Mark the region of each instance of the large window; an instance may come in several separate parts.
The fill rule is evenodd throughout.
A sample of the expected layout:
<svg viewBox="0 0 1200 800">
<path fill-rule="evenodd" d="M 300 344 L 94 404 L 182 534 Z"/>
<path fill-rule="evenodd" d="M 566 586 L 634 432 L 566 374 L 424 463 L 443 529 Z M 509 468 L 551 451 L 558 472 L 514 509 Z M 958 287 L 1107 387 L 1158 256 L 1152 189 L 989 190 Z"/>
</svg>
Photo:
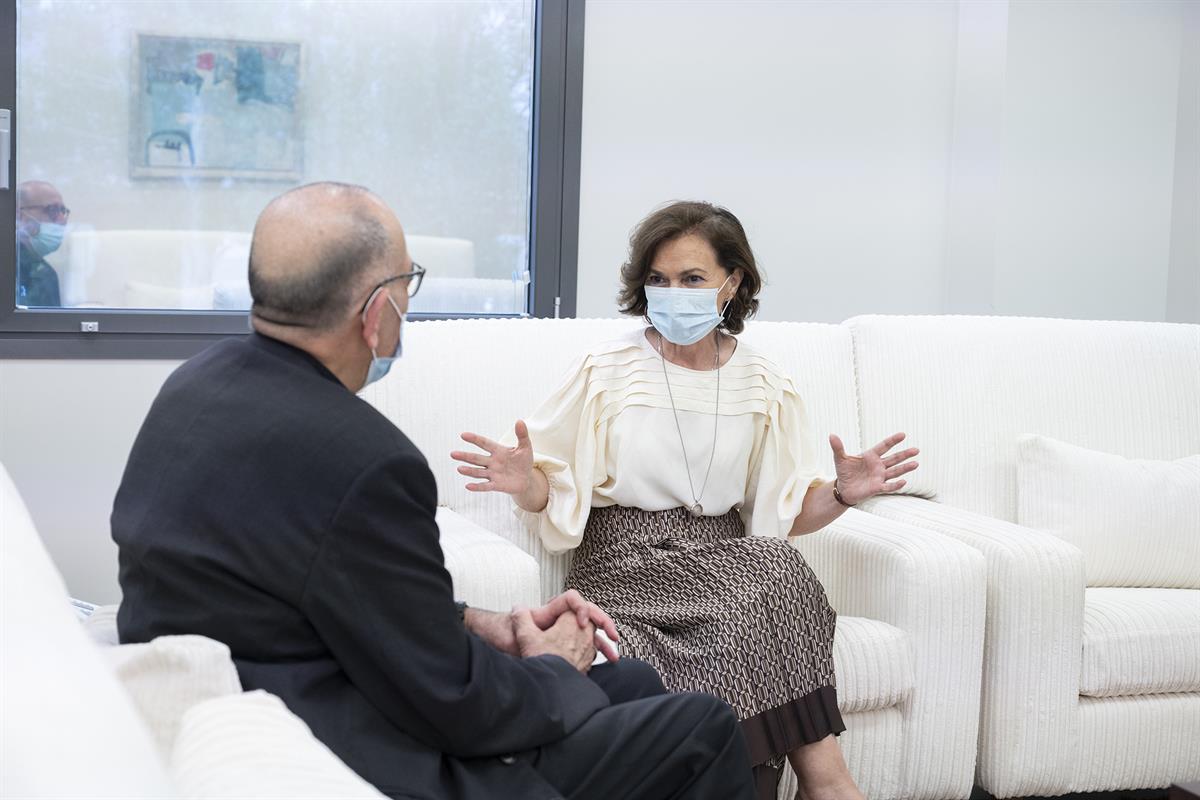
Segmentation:
<svg viewBox="0 0 1200 800">
<path fill-rule="evenodd" d="M 228 0 L 224 2 L 113 0 L 0 0 L 0 32 L 7 85 L 0 84 L 0 106 L 11 110 L 10 190 L 0 192 L 0 212 L 16 222 L 0 229 L 0 355 L 184 355 L 216 336 L 245 332 L 249 298 L 246 269 L 252 225 L 266 202 L 285 190 L 317 179 L 366 184 L 390 204 L 405 226 L 410 252 L 429 272 L 410 309 L 415 316 L 552 315 L 574 278 L 574 225 L 562 223 L 577 216 L 578 108 L 581 88 L 582 3 L 563 0 L 414 0 Z"/>
</svg>

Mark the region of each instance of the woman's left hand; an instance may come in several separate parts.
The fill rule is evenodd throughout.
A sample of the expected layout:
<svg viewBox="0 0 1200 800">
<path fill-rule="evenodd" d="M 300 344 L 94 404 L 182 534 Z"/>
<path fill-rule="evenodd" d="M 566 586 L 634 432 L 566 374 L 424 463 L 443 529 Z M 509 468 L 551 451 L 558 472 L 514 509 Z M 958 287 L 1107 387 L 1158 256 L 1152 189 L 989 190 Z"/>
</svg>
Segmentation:
<svg viewBox="0 0 1200 800">
<path fill-rule="evenodd" d="M 918 455 L 918 448 L 911 448 L 888 456 L 890 450 L 906 438 L 904 433 L 896 433 L 858 456 L 848 456 L 838 435 L 830 434 L 829 441 L 833 451 L 838 489 L 845 502 L 854 505 L 878 494 L 897 492 L 905 486 L 907 482 L 898 477 L 918 468 L 918 462 L 909 460 Z"/>
</svg>

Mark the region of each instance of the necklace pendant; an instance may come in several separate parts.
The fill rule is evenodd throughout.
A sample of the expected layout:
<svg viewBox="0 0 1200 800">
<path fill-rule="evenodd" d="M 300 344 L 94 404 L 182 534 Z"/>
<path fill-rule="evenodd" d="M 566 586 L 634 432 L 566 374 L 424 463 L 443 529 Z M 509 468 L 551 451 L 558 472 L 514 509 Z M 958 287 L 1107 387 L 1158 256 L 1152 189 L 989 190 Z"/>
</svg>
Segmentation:
<svg viewBox="0 0 1200 800">
<path fill-rule="evenodd" d="M 703 509 L 702 505 L 698 502 L 697 502 L 688 508 L 689 513 L 694 517 L 699 517 L 703 515 Z"/>
</svg>

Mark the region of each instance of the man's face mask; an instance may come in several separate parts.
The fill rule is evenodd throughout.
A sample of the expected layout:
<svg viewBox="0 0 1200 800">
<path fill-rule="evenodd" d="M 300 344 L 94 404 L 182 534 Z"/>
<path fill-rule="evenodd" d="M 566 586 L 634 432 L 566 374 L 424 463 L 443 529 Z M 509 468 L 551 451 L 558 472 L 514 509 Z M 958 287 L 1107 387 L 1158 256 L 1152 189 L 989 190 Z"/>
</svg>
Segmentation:
<svg viewBox="0 0 1200 800">
<path fill-rule="evenodd" d="M 39 256 L 44 257 L 57 250 L 61 245 L 65 235 L 66 225 L 52 222 L 40 222 L 37 232 L 28 237 L 30 248 Z"/>
<path fill-rule="evenodd" d="M 400 319 L 400 325 L 397 344 L 394 353 L 390 356 L 379 356 L 373 347 L 371 352 L 373 357 L 369 367 L 364 387 L 381 379 L 388 374 L 392 365 L 402 354 L 403 332 L 406 321 L 406 314 L 402 313 L 390 294 L 386 294 L 388 300 Z M 364 309 L 362 319 L 365 325 L 368 310 Z M 373 300 L 368 302 L 368 308 Z"/>
</svg>

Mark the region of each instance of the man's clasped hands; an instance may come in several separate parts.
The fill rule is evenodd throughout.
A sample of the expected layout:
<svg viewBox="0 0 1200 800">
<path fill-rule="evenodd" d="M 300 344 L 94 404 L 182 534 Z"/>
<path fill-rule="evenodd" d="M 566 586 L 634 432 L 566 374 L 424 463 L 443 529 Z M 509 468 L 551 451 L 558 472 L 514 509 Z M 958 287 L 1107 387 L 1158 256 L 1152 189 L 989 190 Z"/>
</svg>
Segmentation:
<svg viewBox="0 0 1200 800">
<path fill-rule="evenodd" d="M 524 658 L 545 655 L 558 655 L 586 675 L 598 651 L 609 661 L 616 661 L 619 657 L 614 643 L 620 640 L 613 620 L 595 604 L 588 601 L 575 590 L 568 590 L 541 607 L 533 609 L 518 607 L 508 614 L 467 608 L 464 615 L 464 623 L 468 630 L 492 646 L 511 655 Z"/>
</svg>

